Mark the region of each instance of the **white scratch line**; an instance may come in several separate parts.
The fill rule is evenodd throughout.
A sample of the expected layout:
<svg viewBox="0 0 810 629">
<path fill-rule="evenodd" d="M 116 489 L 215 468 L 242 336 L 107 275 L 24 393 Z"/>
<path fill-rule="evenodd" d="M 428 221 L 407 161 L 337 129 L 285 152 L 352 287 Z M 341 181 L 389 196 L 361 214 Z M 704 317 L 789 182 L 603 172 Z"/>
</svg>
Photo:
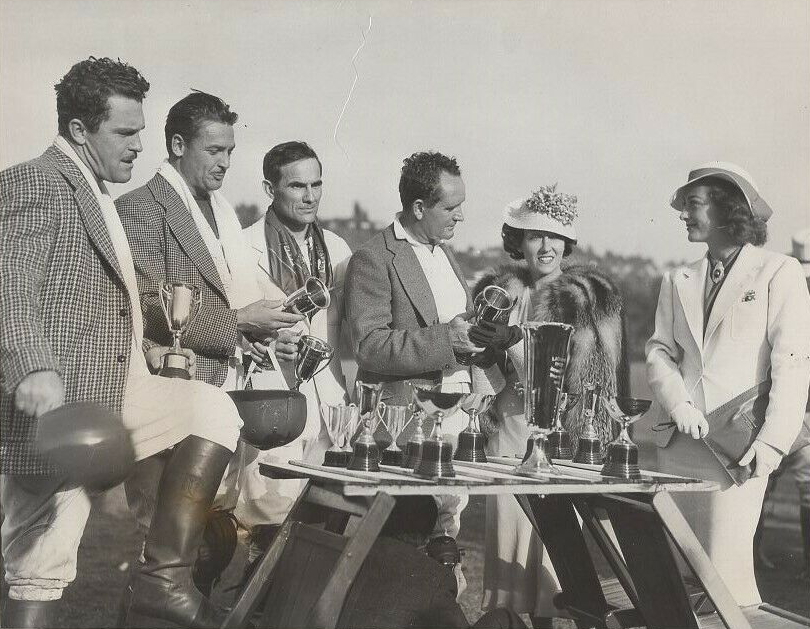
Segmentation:
<svg viewBox="0 0 810 629">
<path fill-rule="evenodd" d="M 355 76 L 340 113 L 334 129 L 333 138 L 335 142 L 341 149 L 346 157 L 349 157 L 347 152 L 338 140 L 337 136 L 340 123 L 346 111 L 354 90 L 359 79 L 359 74 L 357 69 L 356 60 L 366 43 L 366 36 L 370 31 L 373 16 L 369 15 L 368 29 L 365 32 L 361 29 L 362 42 L 351 59 L 351 63 L 354 70 Z"/>
</svg>

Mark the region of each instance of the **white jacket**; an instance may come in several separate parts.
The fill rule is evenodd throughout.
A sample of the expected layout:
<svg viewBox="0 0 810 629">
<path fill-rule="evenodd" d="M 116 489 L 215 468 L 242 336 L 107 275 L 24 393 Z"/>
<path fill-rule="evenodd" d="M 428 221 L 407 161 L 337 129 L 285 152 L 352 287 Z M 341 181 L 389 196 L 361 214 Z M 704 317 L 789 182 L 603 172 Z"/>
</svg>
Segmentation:
<svg viewBox="0 0 810 629">
<path fill-rule="evenodd" d="M 703 335 L 704 286 L 708 261 L 706 257 L 665 274 L 661 286 L 655 321 L 655 332 L 646 345 L 648 381 L 664 412 L 652 422 L 667 421 L 672 410 L 682 402 L 690 401 L 705 414 L 763 380 L 771 373 L 772 385 L 764 423 L 757 438 L 785 453 L 789 451 L 803 420 L 810 376 L 810 301 L 801 265 L 793 258 L 746 244 L 742 249 L 715 302 Z M 674 432 L 656 433 L 657 445 L 665 448 Z"/>
<path fill-rule="evenodd" d="M 303 334 L 310 334 L 327 341 L 334 349 L 335 353 L 328 368 L 320 372 L 310 381 L 301 385 L 300 391 L 307 397 L 307 424 L 301 439 L 308 440 L 317 438 L 321 430 L 321 404 L 337 405 L 347 403 L 345 378 L 342 371 L 341 354 L 341 330 L 344 310 L 343 303 L 343 287 L 346 269 L 351 252 L 346 242 L 336 234 L 324 229 L 324 239 L 333 269 L 334 284 L 331 294 L 331 301 L 328 310 L 316 312 L 309 324 L 302 322 L 298 324 Z M 287 296 L 272 280 L 269 273 L 267 243 L 265 237 L 265 220 L 260 220 L 243 231 L 253 251 L 264 299 L 283 299 Z M 254 378 L 254 386 L 261 389 L 261 381 Z"/>
</svg>

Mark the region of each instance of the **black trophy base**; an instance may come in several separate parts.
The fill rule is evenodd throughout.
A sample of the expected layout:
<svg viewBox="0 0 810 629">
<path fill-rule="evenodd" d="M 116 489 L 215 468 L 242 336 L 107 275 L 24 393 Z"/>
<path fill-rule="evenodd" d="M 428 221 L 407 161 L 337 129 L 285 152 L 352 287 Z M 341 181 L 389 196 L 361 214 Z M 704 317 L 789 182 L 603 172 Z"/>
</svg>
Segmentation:
<svg viewBox="0 0 810 629">
<path fill-rule="evenodd" d="M 423 442 L 411 441 L 407 443 L 402 460 L 401 467 L 408 469 L 414 470 L 420 461 L 421 457 Z"/>
<path fill-rule="evenodd" d="M 454 470 L 452 463 L 453 449 L 451 444 L 447 442 L 431 439 L 424 442 L 422 446 L 422 455 L 416 469 L 414 470 L 416 475 L 427 478 L 447 478 L 456 476 Z"/>
<path fill-rule="evenodd" d="M 638 448 L 633 444 L 618 444 L 612 443 L 608 445 L 605 463 L 601 471 L 602 475 L 627 479 L 637 479 L 642 478 L 638 464 Z"/>
<path fill-rule="evenodd" d="M 573 459 L 574 462 L 588 464 L 603 464 L 604 460 L 604 455 L 601 442 L 599 439 L 580 438 L 578 442 L 577 452 Z"/>
<path fill-rule="evenodd" d="M 379 452 L 379 447 L 375 444 L 366 444 L 359 441 L 355 443 L 353 454 L 347 466 L 349 470 L 372 472 L 376 472 L 380 471 L 379 462 L 380 457 Z"/>
<path fill-rule="evenodd" d="M 547 456 L 552 459 L 562 459 L 569 460 L 573 458 L 573 453 L 570 433 L 561 428 L 550 431 L 547 437 L 547 443 L 546 448 Z"/>
<path fill-rule="evenodd" d="M 345 451 L 339 451 L 327 450 L 325 454 L 323 465 L 330 467 L 339 467 L 344 468 L 348 465 L 352 455 L 352 453 Z"/>
<path fill-rule="evenodd" d="M 170 378 L 175 378 L 187 380 L 191 380 L 191 376 L 188 370 L 183 368 L 175 367 L 162 367 L 158 372 L 159 376 Z"/>
<path fill-rule="evenodd" d="M 478 462 L 487 463 L 487 458 L 484 449 L 484 441 L 483 436 L 480 432 L 464 430 L 458 436 L 458 445 L 454 456 L 454 460 L 469 462 Z"/>
<path fill-rule="evenodd" d="M 381 462 L 386 465 L 398 466 L 402 466 L 403 458 L 403 451 L 399 449 L 396 450 L 386 449 L 382 451 L 382 458 Z"/>
<path fill-rule="evenodd" d="M 191 380 L 191 376 L 188 367 L 188 360 L 186 356 L 173 350 L 167 352 L 163 357 L 162 365 L 157 374 L 163 377 Z"/>
</svg>

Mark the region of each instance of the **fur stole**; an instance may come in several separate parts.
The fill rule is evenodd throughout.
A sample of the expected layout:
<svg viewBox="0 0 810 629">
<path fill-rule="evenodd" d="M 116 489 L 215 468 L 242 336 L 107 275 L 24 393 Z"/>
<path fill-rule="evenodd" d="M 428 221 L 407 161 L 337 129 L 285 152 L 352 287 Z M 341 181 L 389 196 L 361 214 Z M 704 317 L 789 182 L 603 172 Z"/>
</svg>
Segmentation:
<svg viewBox="0 0 810 629">
<path fill-rule="evenodd" d="M 612 280 L 594 266 L 572 265 L 563 268 L 562 276 L 533 292 L 528 310 L 528 320 L 561 322 L 573 325 L 575 330 L 572 340 L 570 358 L 566 374 L 566 389 L 576 402 L 565 415 L 564 422 L 575 444 L 583 426 L 581 391 L 583 382 L 593 382 L 601 385 L 606 396 L 627 395 L 629 378 L 622 297 Z M 476 284 L 473 294 L 478 294 L 486 285 L 495 284 L 506 289 L 513 298 L 519 297 L 531 282 L 527 266 L 524 262 L 506 265 L 485 275 Z M 610 441 L 618 431 L 601 407 L 594 423 L 603 443 Z"/>
</svg>

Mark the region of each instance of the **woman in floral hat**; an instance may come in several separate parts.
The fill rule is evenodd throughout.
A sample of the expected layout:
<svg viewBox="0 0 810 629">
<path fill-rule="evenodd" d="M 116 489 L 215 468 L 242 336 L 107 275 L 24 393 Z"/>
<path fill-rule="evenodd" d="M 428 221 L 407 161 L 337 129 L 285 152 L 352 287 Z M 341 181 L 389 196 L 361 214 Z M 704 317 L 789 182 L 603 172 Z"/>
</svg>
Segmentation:
<svg viewBox="0 0 810 629">
<path fill-rule="evenodd" d="M 505 208 L 502 235 L 505 251 L 517 262 L 505 266 L 482 278 L 475 289 L 476 294 L 492 283 L 507 289 L 515 301 L 507 326 L 473 327 L 469 336 L 477 345 L 491 348 L 486 352 L 496 363 L 488 367 L 484 361 L 473 368 L 474 391 L 498 393 L 483 429 L 490 433 L 487 448 L 487 454 L 505 456 L 523 455 L 530 431 L 525 419 L 522 394 L 516 392 L 515 385 L 524 371 L 523 348 L 517 326 L 526 321 L 554 321 L 575 326 L 566 378 L 569 392 L 578 393 L 583 381 L 600 383 L 608 395 L 627 394 L 627 364 L 624 354 L 622 298 L 611 280 L 593 267 L 576 265 L 564 266 L 563 261 L 572 251 L 577 239 L 573 223 L 577 215 L 577 197 L 557 192 L 556 185 L 541 188 L 528 197 L 511 203 Z M 535 627 L 551 627 L 551 618 L 561 614 L 552 602 L 560 587 L 550 562 L 528 519 L 512 496 L 487 496 L 483 609 L 488 610 L 503 607 L 531 615 Z M 609 419 L 601 412 L 594 423 L 604 444 L 611 439 L 613 430 Z M 579 432 L 580 411 L 578 403 L 567 415 L 566 424 L 575 443 Z"/>
</svg>

